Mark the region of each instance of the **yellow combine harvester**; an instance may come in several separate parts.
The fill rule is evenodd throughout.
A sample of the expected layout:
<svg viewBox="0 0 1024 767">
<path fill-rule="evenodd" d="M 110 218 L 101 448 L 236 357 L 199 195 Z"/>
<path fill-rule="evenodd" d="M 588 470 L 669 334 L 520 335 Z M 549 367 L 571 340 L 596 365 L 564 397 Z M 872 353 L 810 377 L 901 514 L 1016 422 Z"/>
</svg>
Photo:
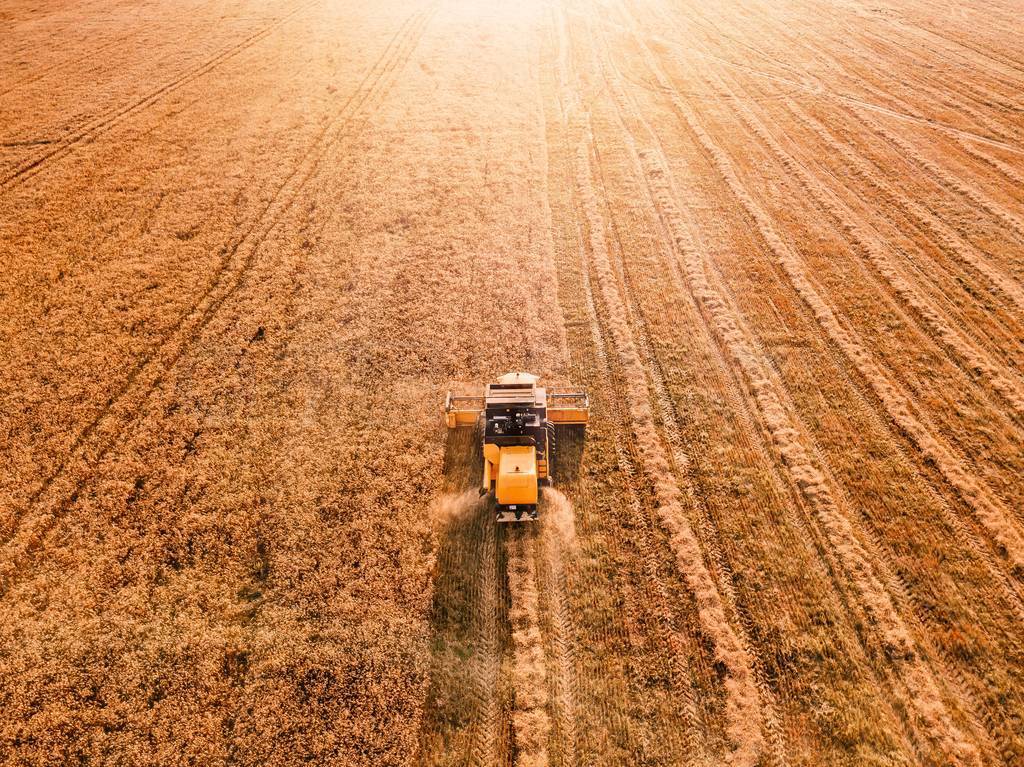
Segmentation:
<svg viewBox="0 0 1024 767">
<path fill-rule="evenodd" d="M 445 416 L 448 428 L 476 426 L 481 429 L 483 452 L 483 474 L 481 496 L 494 491 L 497 521 L 506 522 L 538 519 L 537 505 L 540 483 L 549 483 L 554 467 L 557 426 L 584 427 L 589 417 L 589 401 L 585 391 L 546 389 L 537 385 L 538 377 L 527 373 L 508 373 L 487 386 L 483 396 L 446 395 Z"/>
</svg>

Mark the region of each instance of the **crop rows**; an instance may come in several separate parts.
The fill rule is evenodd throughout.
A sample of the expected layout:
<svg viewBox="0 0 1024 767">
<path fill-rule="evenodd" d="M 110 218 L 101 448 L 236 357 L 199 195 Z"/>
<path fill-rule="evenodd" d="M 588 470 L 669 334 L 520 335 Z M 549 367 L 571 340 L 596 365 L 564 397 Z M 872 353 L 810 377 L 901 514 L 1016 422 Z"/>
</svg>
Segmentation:
<svg viewBox="0 0 1024 767">
<path fill-rule="evenodd" d="M 132 0 L 90 0 L 72 7 L 9 3 L 0 55 L 0 445 L 0 764 L 620 765 L 1020 765 L 1024 757 L 1024 108 L 1018 10 L 1004 0 L 941 7 L 929 2 L 550 0 L 502 3 L 197 0 L 175 11 Z M 542 489 L 540 523 L 500 526 L 479 487 L 479 431 L 444 429 L 439 410 L 446 390 L 475 388 L 512 369 L 587 388 L 592 411 L 586 432 L 560 433 L 553 486 Z"/>
</svg>

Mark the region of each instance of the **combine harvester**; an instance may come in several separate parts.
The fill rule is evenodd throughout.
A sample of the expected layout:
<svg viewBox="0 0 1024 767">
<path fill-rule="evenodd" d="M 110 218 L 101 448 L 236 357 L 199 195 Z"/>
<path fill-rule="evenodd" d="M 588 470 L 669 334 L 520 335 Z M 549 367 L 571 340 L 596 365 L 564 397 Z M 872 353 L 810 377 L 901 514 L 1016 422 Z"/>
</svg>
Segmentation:
<svg viewBox="0 0 1024 767">
<path fill-rule="evenodd" d="M 494 493 L 497 522 L 508 522 L 538 519 L 538 498 L 540 484 L 550 484 L 556 457 L 556 428 L 565 427 L 583 430 L 589 418 L 589 401 L 585 391 L 546 389 L 537 385 L 538 377 L 527 373 L 510 373 L 487 385 L 484 395 L 446 395 L 445 417 L 448 428 L 477 427 L 481 436 L 483 455 L 483 473 L 481 495 Z"/>
</svg>

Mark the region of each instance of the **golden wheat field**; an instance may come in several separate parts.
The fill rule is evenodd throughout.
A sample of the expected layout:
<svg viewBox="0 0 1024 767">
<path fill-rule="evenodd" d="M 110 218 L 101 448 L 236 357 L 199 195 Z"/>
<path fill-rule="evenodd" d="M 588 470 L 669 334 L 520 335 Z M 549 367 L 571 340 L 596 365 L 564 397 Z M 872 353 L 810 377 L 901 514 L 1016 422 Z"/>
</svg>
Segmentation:
<svg viewBox="0 0 1024 767">
<path fill-rule="evenodd" d="M 1024 765 L 1024 8 L 1014 0 L 521 0 L 2 0 L 0 21 L 0 765 L 445 765 L 750 767 Z M 500 525 L 477 489 L 482 465 L 474 432 L 446 430 L 441 411 L 449 388 L 480 386 L 513 369 L 589 391 L 591 424 L 542 500 L 539 523 Z"/>
</svg>

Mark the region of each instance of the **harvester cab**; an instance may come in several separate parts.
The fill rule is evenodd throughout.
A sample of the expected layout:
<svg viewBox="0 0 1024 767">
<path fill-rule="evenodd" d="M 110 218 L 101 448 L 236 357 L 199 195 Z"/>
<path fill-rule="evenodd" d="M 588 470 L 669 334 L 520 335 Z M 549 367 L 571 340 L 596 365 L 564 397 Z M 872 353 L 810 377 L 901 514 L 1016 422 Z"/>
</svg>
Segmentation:
<svg viewBox="0 0 1024 767">
<path fill-rule="evenodd" d="M 539 387 L 537 376 L 520 372 L 507 374 L 485 387 L 484 395 L 447 395 L 445 407 L 446 424 L 450 428 L 477 427 L 481 436 L 483 459 L 481 495 L 494 493 L 497 522 L 507 522 L 538 519 L 539 486 L 549 484 L 554 471 L 558 427 L 584 428 L 589 418 L 589 400 L 583 390 L 567 390 Z"/>
</svg>

